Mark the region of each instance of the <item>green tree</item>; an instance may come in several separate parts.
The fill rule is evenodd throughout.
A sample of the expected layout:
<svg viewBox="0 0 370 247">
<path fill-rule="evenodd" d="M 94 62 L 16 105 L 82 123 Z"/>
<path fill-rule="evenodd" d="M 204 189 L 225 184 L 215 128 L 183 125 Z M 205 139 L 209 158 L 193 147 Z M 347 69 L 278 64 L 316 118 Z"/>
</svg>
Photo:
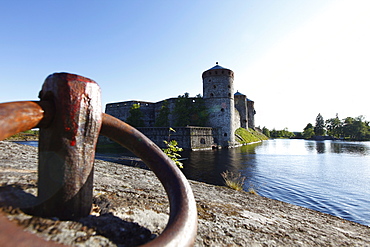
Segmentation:
<svg viewBox="0 0 370 247">
<path fill-rule="evenodd" d="M 310 123 L 304 128 L 303 132 L 303 136 L 305 139 L 309 139 L 313 137 L 312 136 L 316 135 L 315 134 L 313 125 Z"/>
<path fill-rule="evenodd" d="M 157 119 L 156 117 L 155 127 L 168 127 L 169 125 L 169 113 L 170 115 L 169 103 L 165 100 L 162 104 Z"/>
<path fill-rule="evenodd" d="M 337 138 L 341 137 L 343 130 L 343 123 L 339 118 L 337 114 L 336 118 L 332 118 L 325 121 L 326 125 L 327 134 L 330 136 L 336 137 Z"/>
<path fill-rule="evenodd" d="M 127 123 L 134 127 L 145 127 L 145 124 L 143 118 L 143 114 L 140 108 L 140 105 L 138 104 L 133 104 L 129 111 L 129 116 L 126 120 Z"/>
<path fill-rule="evenodd" d="M 206 107 L 205 102 L 201 94 L 198 94 L 193 100 L 193 121 L 194 125 L 199 126 L 207 126 L 208 121 L 209 117 L 209 113 L 207 108 Z"/>
<path fill-rule="evenodd" d="M 321 136 L 325 135 L 325 123 L 323 118 L 321 114 L 319 113 L 317 117 L 316 118 L 316 124 L 314 128 L 315 135 L 317 136 Z"/>
<path fill-rule="evenodd" d="M 360 140 L 358 141 L 364 140 L 368 140 L 370 136 L 369 128 L 369 122 L 365 121 L 363 116 L 362 115 L 355 118 L 349 117 L 348 117 L 344 120 L 343 133 L 345 137 L 350 139 L 353 140 Z"/>
<path fill-rule="evenodd" d="M 270 132 L 268 128 L 264 127 L 263 126 L 262 132 L 266 137 L 271 138 Z"/>
<path fill-rule="evenodd" d="M 344 120 L 343 129 L 343 133 L 344 137 L 349 139 L 353 139 L 355 131 L 354 129 L 353 122 L 355 121 L 354 118 L 350 117 L 346 117 Z"/>
<path fill-rule="evenodd" d="M 173 112 L 174 117 L 176 122 L 174 122 L 175 126 L 185 126 L 189 125 L 200 126 L 206 126 L 208 118 L 208 113 L 205 104 L 204 100 L 199 93 L 195 98 L 189 98 L 189 94 L 185 93 L 184 95 L 181 95 L 177 98 Z"/>
</svg>

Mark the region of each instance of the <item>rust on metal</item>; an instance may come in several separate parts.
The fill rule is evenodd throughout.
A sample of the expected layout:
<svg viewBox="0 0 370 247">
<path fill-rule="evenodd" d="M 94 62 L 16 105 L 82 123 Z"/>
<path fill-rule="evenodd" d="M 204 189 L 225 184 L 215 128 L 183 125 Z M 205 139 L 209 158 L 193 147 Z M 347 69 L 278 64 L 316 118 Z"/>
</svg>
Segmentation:
<svg viewBox="0 0 370 247">
<path fill-rule="evenodd" d="M 29 247 L 44 247 L 57 246 L 61 247 L 66 245 L 59 244 L 55 242 L 49 241 L 43 240 L 45 239 L 40 238 L 35 235 L 28 232 L 25 232 L 23 228 L 15 224 L 7 219 L 4 215 L 0 214 L 0 246 L 6 246 Z"/>
<path fill-rule="evenodd" d="M 39 126 L 46 126 L 50 123 L 52 116 L 53 108 L 52 110 L 52 105 L 48 104 L 48 102 L 19 101 L 15 102 L 4 103 L 0 104 L 0 140 L 2 140 L 20 132 L 22 132 Z"/>
<path fill-rule="evenodd" d="M 55 108 L 53 120 L 49 127 L 45 128 L 40 128 L 39 139 L 38 194 L 39 203 L 33 210 L 33 214 L 48 217 L 57 217 L 61 219 L 75 219 L 89 215 L 92 203 L 93 183 L 93 167 L 96 145 L 102 121 L 101 109 L 100 90 L 99 86 L 93 81 L 87 78 L 81 76 L 64 73 L 56 73 L 49 76 L 45 81 L 39 95 L 41 102 L 45 101 L 52 102 Z"/>
<path fill-rule="evenodd" d="M 197 229 L 197 212 L 195 200 L 190 186 L 184 175 L 159 147 L 137 130 L 129 125 L 107 114 L 103 114 L 103 122 L 101 134 L 108 137 L 131 151 L 140 158 L 154 172 L 161 182 L 165 189 L 169 199 L 170 205 L 170 216 L 169 221 L 165 229 L 160 236 L 143 246 L 193 246 L 195 240 Z"/>
</svg>

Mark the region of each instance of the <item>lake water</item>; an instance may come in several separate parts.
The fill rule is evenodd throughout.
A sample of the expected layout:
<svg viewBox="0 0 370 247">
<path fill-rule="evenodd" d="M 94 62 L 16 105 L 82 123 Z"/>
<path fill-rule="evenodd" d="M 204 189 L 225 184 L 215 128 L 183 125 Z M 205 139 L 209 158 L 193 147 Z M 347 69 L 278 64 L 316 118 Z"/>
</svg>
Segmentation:
<svg viewBox="0 0 370 247">
<path fill-rule="evenodd" d="M 278 139 L 227 150 L 223 149 L 191 152 L 183 152 L 182 156 L 186 158 L 183 171 L 187 178 L 222 186 L 224 182 L 220 174 L 226 170 L 236 173 L 241 173 L 245 178 L 244 190 L 251 188 L 255 189 L 259 195 L 312 209 L 370 226 L 370 142 L 314 141 Z M 115 151 L 116 152 L 97 153 L 96 158 L 118 162 L 121 155 L 128 155 Z"/>
<path fill-rule="evenodd" d="M 278 139 L 265 141 L 261 144 L 252 145 L 228 150 L 215 150 L 186 153 L 189 159 L 184 162 L 184 172 L 189 178 L 214 184 L 223 185 L 223 180 L 220 174 L 226 170 L 236 173 L 239 172 L 246 177 L 244 189 L 254 188 L 259 195 L 301 206 L 337 216 L 366 225 L 370 225 L 370 142 L 314 141 Z"/>
</svg>

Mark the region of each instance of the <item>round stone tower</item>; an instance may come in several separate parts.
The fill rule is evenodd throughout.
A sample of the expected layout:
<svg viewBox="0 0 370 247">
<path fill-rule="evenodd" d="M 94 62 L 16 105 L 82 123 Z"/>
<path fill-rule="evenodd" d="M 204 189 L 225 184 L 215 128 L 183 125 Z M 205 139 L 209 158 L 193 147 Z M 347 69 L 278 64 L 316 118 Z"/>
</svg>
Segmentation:
<svg viewBox="0 0 370 247">
<path fill-rule="evenodd" d="M 209 110 L 209 125 L 214 128 L 218 128 L 218 136 L 215 141 L 217 143 L 223 147 L 228 147 L 235 144 L 235 131 L 234 118 L 235 114 L 234 99 L 234 85 L 233 87 L 234 74 L 232 70 L 221 67 L 217 62 L 215 66 L 208 70 L 203 72 L 202 76 L 203 80 L 203 96 L 206 105 Z"/>
</svg>

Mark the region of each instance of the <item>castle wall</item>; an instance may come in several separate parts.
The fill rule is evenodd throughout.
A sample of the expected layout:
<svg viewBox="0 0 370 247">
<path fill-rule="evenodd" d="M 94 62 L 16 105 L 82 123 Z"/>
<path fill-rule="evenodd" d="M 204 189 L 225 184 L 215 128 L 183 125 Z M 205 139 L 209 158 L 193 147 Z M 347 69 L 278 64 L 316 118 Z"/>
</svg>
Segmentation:
<svg viewBox="0 0 370 247">
<path fill-rule="evenodd" d="M 144 122 L 147 127 L 151 127 L 154 126 L 155 120 L 155 104 L 150 102 L 140 101 L 124 101 L 126 102 L 110 103 L 106 105 L 105 113 L 106 113 L 115 117 L 125 122 L 130 115 L 129 111 L 131 107 L 135 104 L 139 104 L 140 106 L 140 110 L 141 110 L 143 114 L 143 118 Z"/>
<path fill-rule="evenodd" d="M 189 126 L 187 127 L 177 127 L 173 128 L 177 132 L 169 132 L 169 127 L 138 127 L 137 129 L 146 136 L 157 145 L 162 148 L 166 148 L 166 147 L 163 141 L 175 140 L 178 142 L 178 146 L 185 149 L 197 150 L 202 149 L 209 149 L 213 147 L 218 139 L 214 140 L 218 130 L 213 128 L 207 127 L 199 127 Z M 106 137 L 100 136 L 99 140 L 99 144 L 112 143 L 114 142 Z"/>
<path fill-rule="evenodd" d="M 242 127 L 241 124 L 241 118 L 240 114 L 241 115 L 239 111 L 235 108 L 234 111 L 235 111 L 233 125 L 234 123 L 233 128 L 234 130 L 235 128 L 235 130 L 241 127 Z"/>
</svg>

